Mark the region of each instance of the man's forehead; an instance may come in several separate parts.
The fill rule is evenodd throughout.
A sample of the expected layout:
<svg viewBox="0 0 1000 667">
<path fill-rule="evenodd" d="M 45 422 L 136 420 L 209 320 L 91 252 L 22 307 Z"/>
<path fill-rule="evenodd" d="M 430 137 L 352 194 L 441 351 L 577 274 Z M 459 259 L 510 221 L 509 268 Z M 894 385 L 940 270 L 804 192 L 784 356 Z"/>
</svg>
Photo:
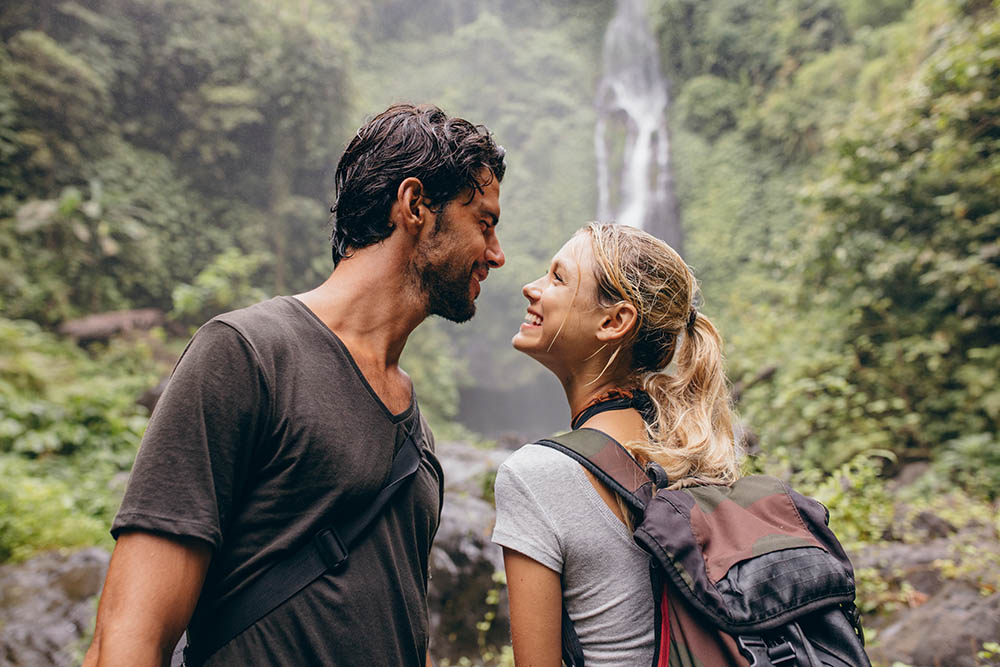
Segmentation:
<svg viewBox="0 0 1000 667">
<path fill-rule="evenodd" d="M 499 218 L 499 183 L 494 177 L 489 183 L 473 191 L 473 197 L 467 201 L 465 205 L 472 207 L 479 213 L 490 215 L 495 218 Z"/>
</svg>

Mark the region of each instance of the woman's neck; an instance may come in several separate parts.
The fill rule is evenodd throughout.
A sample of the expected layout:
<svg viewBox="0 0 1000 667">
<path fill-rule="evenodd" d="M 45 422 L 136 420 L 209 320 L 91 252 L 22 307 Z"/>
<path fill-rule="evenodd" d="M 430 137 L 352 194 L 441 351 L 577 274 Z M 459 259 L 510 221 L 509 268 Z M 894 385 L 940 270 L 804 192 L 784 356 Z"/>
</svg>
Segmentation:
<svg viewBox="0 0 1000 667">
<path fill-rule="evenodd" d="M 617 380 L 610 379 L 603 382 L 587 383 L 578 378 L 570 378 L 569 381 L 563 383 L 571 415 L 577 415 L 596 399 L 612 390 L 623 388 L 622 384 Z"/>
</svg>

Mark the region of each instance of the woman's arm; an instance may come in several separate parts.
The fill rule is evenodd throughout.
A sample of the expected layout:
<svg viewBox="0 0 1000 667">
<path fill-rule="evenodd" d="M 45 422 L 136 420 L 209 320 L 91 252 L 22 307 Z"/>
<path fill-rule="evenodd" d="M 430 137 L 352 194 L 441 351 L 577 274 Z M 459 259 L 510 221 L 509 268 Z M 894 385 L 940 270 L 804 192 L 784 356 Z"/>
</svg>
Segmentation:
<svg viewBox="0 0 1000 667">
<path fill-rule="evenodd" d="M 523 554 L 505 547 L 503 551 L 510 606 L 511 632 L 515 662 L 518 667 L 559 667 L 561 663 L 561 627 L 562 597 L 560 575 L 556 572 Z"/>
</svg>

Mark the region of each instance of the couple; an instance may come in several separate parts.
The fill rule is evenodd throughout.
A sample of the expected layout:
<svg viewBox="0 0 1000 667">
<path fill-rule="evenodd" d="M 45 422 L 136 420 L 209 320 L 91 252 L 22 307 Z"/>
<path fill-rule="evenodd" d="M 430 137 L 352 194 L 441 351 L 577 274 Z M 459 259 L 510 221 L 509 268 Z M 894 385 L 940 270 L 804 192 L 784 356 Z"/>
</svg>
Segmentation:
<svg viewBox="0 0 1000 667">
<path fill-rule="evenodd" d="M 117 539 L 85 665 L 164 665 L 185 628 L 190 665 L 416 665 L 429 663 L 426 594 L 430 549 L 439 521 L 444 486 L 431 434 L 419 414 L 411 382 L 397 363 L 409 333 L 430 314 L 461 323 L 473 316 L 481 281 L 505 260 L 497 235 L 505 154 L 486 129 L 427 106 L 395 105 L 360 128 L 337 166 L 332 246 L 335 271 L 315 290 L 218 316 L 202 327 L 186 348 L 151 419 L 111 532 Z M 627 446 L 640 461 L 658 461 L 671 476 L 730 482 L 737 476 L 737 460 L 722 366 L 721 340 L 710 322 L 695 309 L 696 281 L 682 259 L 663 242 L 630 227 L 592 223 L 573 236 L 556 255 L 545 275 L 524 287 L 528 313 L 512 343 L 555 373 L 565 388 L 574 426 L 601 430 Z M 575 621 L 589 664 L 649 664 L 653 652 L 652 607 L 643 553 L 630 541 L 627 512 L 608 489 L 567 456 L 529 444 L 513 455 L 498 473 L 495 541 L 503 547 L 509 588 L 514 652 L 518 664 L 559 665 L 560 615 L 564 604 Z M 319 563 L 318 571 L 301 579 L 306 563 Z M 241 624 L 228 616 L 248 613 Z"/>
</svg>

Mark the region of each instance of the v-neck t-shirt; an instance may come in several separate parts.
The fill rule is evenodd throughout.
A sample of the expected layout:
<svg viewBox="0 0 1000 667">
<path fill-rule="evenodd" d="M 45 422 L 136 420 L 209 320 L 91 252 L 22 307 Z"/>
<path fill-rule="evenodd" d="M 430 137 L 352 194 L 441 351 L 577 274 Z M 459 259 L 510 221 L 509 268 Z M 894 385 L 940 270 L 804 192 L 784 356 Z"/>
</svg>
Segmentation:
<svg viewBox="0 0 1000 667">
<path fill-rule="evenodd" d="M 429 552 L 439 521 L 443 490 L 441 468 L 433 453 L 433 438 L 418 413 L 415 397 L 404 411 L 394 415 L 377 396 L 338 337 L 303 304 L 293 297 L 280 297 L 219 316 L 202 326 L 187 346 L 151 418 L 111 533 L 116 537 L 124 530 L 141 530 L 200 539 L 210 544 L 214 551 L 195 619 L 256 580 L 264 571 L 294 553 L 321 529 L 365 510 L 386 480 L 393 456 L 414 428 L 422 449 L 420 468 L 411 482 L 399 492 L 336 574 L 326 573 L 224 646 L 205 664 L 423 665 L 428 642 L 426 594 Z"/>
</svg>

